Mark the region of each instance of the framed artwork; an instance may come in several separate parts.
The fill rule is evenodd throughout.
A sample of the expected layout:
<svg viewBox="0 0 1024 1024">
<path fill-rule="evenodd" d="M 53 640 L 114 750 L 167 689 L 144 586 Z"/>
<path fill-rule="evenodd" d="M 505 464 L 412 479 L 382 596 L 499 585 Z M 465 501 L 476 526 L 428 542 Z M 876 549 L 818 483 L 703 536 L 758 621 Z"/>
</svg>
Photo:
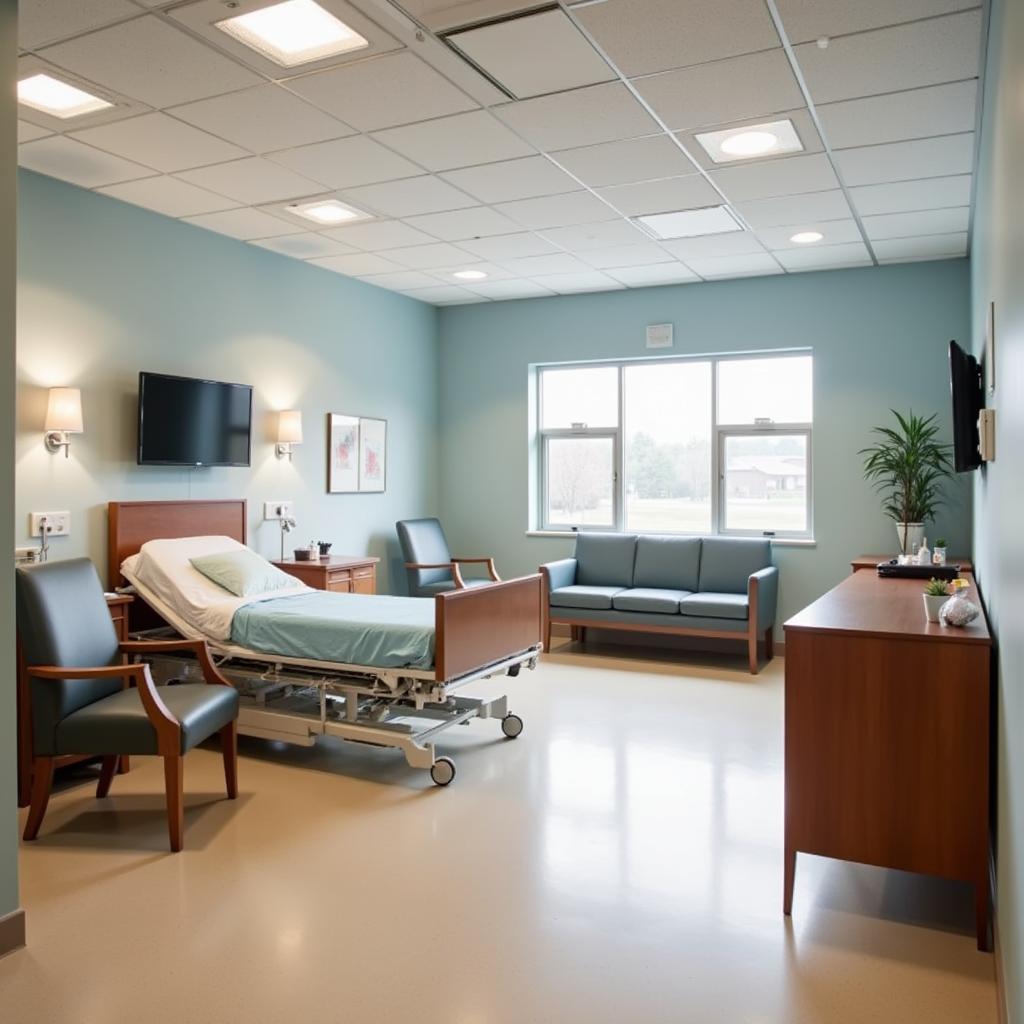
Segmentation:
<svg viewBox="0 0 1024 1024">
<path fill-rule="evenodd" d="M 328 493 L 378 493 L 386 490 L 386 443 L 387 421 L 383 419 L 330 413 L 328 417 Z"/>
</svg>

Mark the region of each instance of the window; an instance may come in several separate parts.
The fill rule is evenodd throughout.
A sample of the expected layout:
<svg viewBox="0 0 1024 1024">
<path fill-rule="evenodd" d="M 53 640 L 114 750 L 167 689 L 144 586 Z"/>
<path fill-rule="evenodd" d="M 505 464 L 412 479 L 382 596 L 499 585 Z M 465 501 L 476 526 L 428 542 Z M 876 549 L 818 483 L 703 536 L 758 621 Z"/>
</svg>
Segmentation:
<svg viewBox="0 0 1024 1024">
<path fill-rule="evenodd" d="M 539 525 L 545 530 L 587 529 L 807 537 L 812 535 L 810 483 L 813 361 L 810 354 L 776 354 L 539 367 L 538 376 Z"/>
</svg>

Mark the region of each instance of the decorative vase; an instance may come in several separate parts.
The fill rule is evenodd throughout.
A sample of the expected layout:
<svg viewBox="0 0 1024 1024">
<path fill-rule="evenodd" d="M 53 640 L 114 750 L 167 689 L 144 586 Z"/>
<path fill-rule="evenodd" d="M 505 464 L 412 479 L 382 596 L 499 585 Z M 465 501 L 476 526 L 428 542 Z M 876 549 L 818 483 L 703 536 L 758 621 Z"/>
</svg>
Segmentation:
<svg viewBox="0 0 1024 1024">
<path fill-rule="evenodd" d="M 933 564 L 942 566 L 946 565 L 947 559 L 947 549 L 944 547 L 935 547 L 933 550 Z"/>
<path fill-rule="evenodd" d="M 924 526 L 923 522 L 909 523 L 902 523 L 896 522 L 896 526 L 901 554 L 914 554 L 924 541 Z"/>
<path fill-rule="evenodd" d="M 926 618 L 928 622 L 937 623 L 940 621 L 940 611 L 943 605 L 950 599 L 949 595 L 938 595 L 922 594 L 923 598 Z"/>
</svg>

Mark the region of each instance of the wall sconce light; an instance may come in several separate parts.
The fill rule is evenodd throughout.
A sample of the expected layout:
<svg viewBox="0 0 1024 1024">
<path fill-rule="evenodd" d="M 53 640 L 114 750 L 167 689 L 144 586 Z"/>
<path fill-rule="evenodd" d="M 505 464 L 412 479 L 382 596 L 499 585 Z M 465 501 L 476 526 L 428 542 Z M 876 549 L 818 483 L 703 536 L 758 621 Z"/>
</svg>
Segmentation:
<svg viewBox="0 0 1024 1024">
<path fill-rule="evenodd" d="M 294 445 L 301 444 L 303 440 L 301 411 L 295 410 L 279 412 L 278 423 L 278 431 L 276 449 L 276 454 L 279 459 L 292 459 Z"/>
<path fill-rule="evenodd" d="M 76 388 L 57 387 L 49 389 L 47 411 L 44 426 L 46 448 L 54 454 L 64 448 L 65 458 L 69 457 L 70 433 L 83 433 L 83 422 L 80 390 Z"/>
</svg>

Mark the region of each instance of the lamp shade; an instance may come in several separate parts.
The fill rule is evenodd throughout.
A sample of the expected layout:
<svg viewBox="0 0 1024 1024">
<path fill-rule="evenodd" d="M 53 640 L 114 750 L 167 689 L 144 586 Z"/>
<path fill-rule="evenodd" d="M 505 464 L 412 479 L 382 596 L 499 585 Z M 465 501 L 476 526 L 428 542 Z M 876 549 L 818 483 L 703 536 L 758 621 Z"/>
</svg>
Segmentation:
<svg viewBox="0 0 1024 1024">
<path fill-rule="evenodd" d="M 279 412 L 278 429 L 278 443 L 285 444 L 301 444 L 303 439 L 301 411 L 294 410 Z"/>
<path fill-rule="evenodd" d="M 60 387 L 49 389 L 47 413 L 44 427 L 45 431 L 54 431 L 70 433 L 83 433 L 83 422 L 80 389 Z"/>
</svg>

